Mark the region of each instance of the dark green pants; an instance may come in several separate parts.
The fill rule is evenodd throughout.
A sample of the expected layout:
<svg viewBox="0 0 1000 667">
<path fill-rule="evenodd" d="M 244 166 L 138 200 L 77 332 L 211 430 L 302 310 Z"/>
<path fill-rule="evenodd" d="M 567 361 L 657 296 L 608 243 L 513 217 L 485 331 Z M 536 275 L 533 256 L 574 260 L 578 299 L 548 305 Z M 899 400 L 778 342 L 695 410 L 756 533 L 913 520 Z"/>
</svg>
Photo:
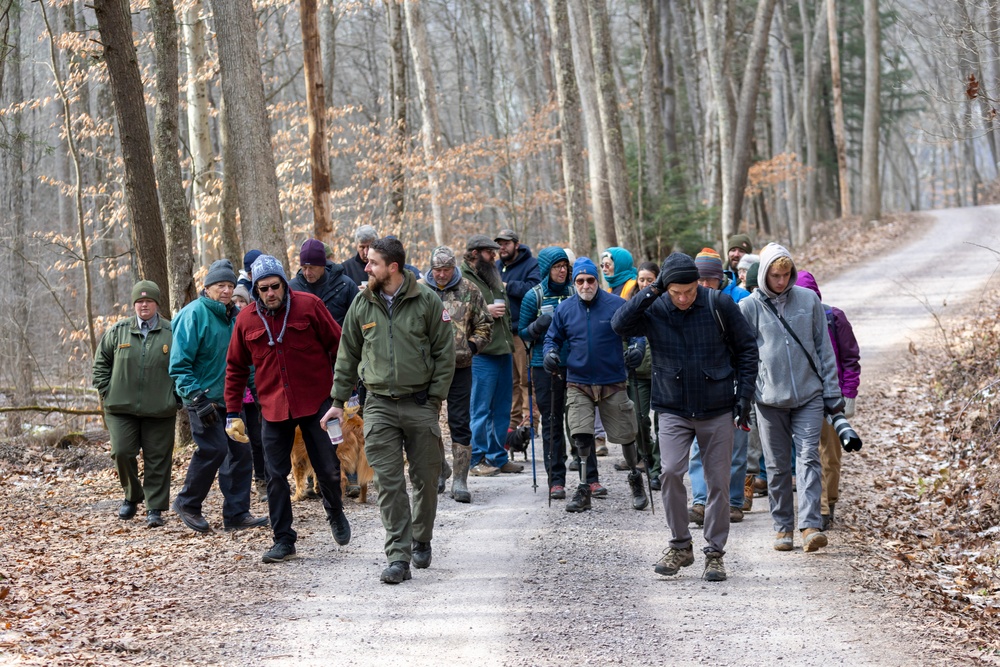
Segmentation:
<svg viewBox="0 0 1000 667">
<path fill-rule="evenodd" d="M 438 423 L 438 410 L 431 401 L 421 407 L 411 398 L 392 400 L 369 392 L 364 408 L 365 453 L 374 472 L 374 480 L 378 489 L 378 501 L 382 522 L 386 531 L 385 552 L 389 562 L 411 560 L 411 540 L 429 542 L 432 538 L 437 506 L 437 484 L 441 469 L 441 457 L 438 442 L 441 435 Z M 404 451 L 413 492 L 412 513 L 404 473 Z"/>
<path fill-rule="evenodd" d="M 138 503 L 144 501 L 147 510 L 167 510 L 169 506 L 170 484 L 175 428 L 175 417 L 155 418 L 106 413 L 105 419 L 111 438 L 111 455 L 127 500 Z M 137 457 L 141 450 L 144 464 L 144 476 L 141 482 L 138 475 Z"/>
</svg>

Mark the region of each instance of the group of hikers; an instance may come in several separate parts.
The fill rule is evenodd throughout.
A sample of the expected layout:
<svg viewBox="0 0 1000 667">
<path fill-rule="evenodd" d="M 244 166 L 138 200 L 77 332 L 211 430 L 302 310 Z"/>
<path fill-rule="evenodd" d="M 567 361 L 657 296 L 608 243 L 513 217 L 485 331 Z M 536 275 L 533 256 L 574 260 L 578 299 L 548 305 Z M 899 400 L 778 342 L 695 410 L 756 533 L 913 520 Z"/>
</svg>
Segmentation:
<svg viewBox="0 0 1000 667">
<path fill-rule="evenodd" d="M 144 502 L 147 527 L 162 527 L 168 506 L 194 532 L 211 532 L 202 507 L 216 477 L 223 497 L 223 528 L 234 530 L 271 526 L 275 541 L 262 560 L 274 564 L 296 556 L 289 476 L 296 427 L 301 432 L 335 542 L 346 545 L 352 530 L 343 509 L 337 445 L 330 441 L 352 397 L 362 406 L 365 454 L 374 473 L 388 564 L 379 579 L 392 585 L 411 579 L 411 568 L 429 568 L 438 495 L 446 491 L 458 503 L 472 502 L 468 477 L 523 473 L 524 465 L 510 460 L 516 439 L 530 428 L 540 433 L 549 501 L 564 501 L 567 512 L 585 512 L 609 492 L 599 478 L 597 457 L 609 455 L 608 443 L 619 444 L 632 508 L 647 508 L 648 492 L 659 490 L 672 537 L 654 571 L 670 577 L 695 562 L 690 524 L 703 525 L 706 581 L 726 580 L 724 557 L 730 523 L 742 521 L 756 494 L 768 495 L 777 551 L 792 551 L 797 528 L 806 553 L 826 546 L 839 491 L 840 441 L 827 416 L 852 416 L 860 375 L 858 344 L 844 312 L 823 304 L 814 276 L 798 269 L 786 248 L 772 242 L 755 255 L 748 235 L 730 236 L 725 258 L 710 248 L 636 266 L 627 248 L 607 248 L 597 263 L 554 245 L 534 253 L 511 229 L 470 236 L 461 255 L 447 245 L 432 249 L 425 272 L 410 264 L 400 240 L 365 225 L 355 230 L 355 254 L 338 264 L 326 244 L 310 238 L 300 246 L 298 273 L 289 281 L 280 259 L 251 250 L 238 274 L 226 258 L 209 265 L 200 295 L 169 320 L 159 309 L 160 287 L 144 279 L 132 288 L 133 315 L 114 324 L 103 337 L 94 362 L 93 383 L 101 394 L 114 462 L 125 494 L 117 516 L 130 521 Z M 182 489 L 169 504 L 175 414 L 182 406 L 188 414 L 195 446 Z M 438 417 L 446 405 L 452 461 L 447 460 Z M 253 483 L 269 514 L 258 518 L 250 512 Z M 683 475 L 689 474 L 693 499 L 690 505 Z M 144 471 L 140 480 L 137 459 L 141 451 Z"/>
</svg>

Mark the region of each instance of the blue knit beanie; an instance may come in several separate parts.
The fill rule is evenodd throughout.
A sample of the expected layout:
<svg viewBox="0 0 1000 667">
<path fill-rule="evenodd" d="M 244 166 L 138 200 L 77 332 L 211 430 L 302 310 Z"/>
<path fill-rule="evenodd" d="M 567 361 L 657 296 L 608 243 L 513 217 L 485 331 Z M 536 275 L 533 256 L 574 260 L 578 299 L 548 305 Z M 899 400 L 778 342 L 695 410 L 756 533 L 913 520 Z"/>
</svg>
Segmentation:
<svg viewBox="0 0 1000 667">
<path fill-rule="evenodd" d="M 600 274 L 596 266 L 589 257 L 580 257 L 574 262 L 573 267 L 572 276 L 574 283 L 579 275 L 589 275 L 599 280 Z"/>
</svg>

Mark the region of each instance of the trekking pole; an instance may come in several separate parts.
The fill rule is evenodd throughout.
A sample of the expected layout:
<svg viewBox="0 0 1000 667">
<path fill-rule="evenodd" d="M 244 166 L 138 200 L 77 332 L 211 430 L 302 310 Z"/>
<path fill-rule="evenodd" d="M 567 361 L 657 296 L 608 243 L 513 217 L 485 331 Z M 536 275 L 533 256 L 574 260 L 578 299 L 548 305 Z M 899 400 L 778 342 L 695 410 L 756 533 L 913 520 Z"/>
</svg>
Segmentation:
<svg viewBox="0 0 1000 667">
<path fill-rule="evenodd" d="M 651 485 L 651 474 L 654 463 L 648 438 L 648 432 L 644 425 L 644 415 L 640 417 L 641 407 L 637 377 L 634 369 L 629 369 L 629 383 L 635 400 L 638 440 L 638 444 L 643 460 L 646 464 L 646 471 L 647 487 L 649 495 L 651 514 L 655 514 L 655 504 L 653 501 L 653 491 Z"/>
<path fill-rule="evenodd" d="M 533 490 L 536 494 L 538 486 L 537 481 L 535 455 L 535 439 L 533 419 L 533 389 L 531 368 L 530 361 L 530 350 L 529 348 L 528 365 L 528 391 L 529 413 L 529 427 L 531 447 L 532 479 L 533 477 Z"/>
</svg>

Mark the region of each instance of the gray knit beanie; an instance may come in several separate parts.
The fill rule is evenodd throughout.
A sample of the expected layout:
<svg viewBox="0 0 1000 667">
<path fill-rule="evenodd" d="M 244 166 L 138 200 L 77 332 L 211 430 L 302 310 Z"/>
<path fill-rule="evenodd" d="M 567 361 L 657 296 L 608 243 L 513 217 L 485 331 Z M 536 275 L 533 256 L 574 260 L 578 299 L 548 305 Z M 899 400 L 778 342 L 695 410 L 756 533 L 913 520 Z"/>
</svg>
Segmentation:
<svg viewBox="0 0 1000 667">
<path fill-rule="evenodd" d="M 237 282 L 237 277 L 232 264 L 227 258 L 214 261 L 210 266 L 204 282 L 205 287 L 206 287 L 222 282 L 229 282 L 235 286 Z"/>
</svg>

